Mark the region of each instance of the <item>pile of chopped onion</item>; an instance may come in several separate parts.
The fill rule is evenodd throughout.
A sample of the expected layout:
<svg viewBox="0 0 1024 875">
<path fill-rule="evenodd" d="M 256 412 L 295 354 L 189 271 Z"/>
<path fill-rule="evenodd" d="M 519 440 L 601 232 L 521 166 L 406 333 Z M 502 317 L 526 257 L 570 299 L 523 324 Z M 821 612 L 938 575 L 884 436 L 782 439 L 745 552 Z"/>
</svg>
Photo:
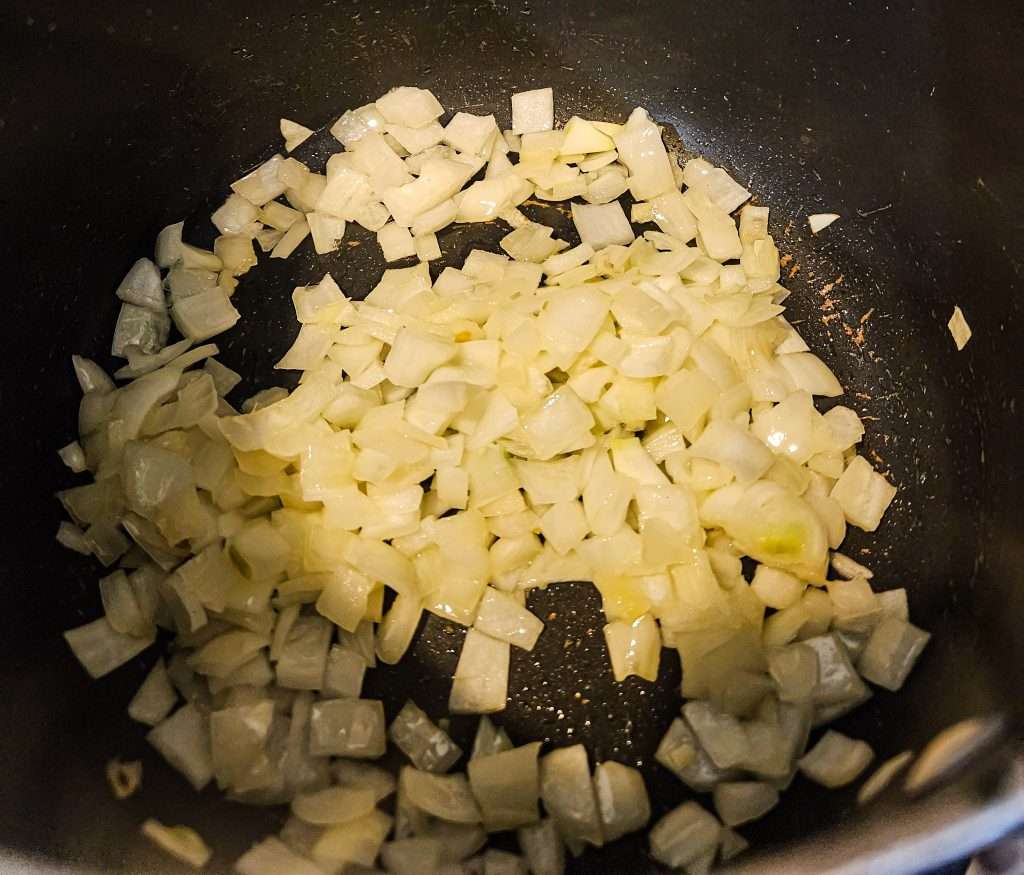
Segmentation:
<svg viewBox="0 0 1024 875">
<path fill-rule="evenodd" d="M 905 591 L 874 592 L 871 570 L 837 551 L 850 524 L 874 532 L 897 490 L 856 450 L 865 428 L 852 408 L 816 409 L 815 398 L 841 395 L 841 384 L 786 320 L 769 212 L 723 170 L 697 157 L 680 166 L 643 108 L 619 124 L 575 117 L 555 129 L 551 88 L 513 95 L 511 130 L 501 131 L 493 115 L 446 114 L 431 92 L 404 86 L 340 117 L 330 131 L 342 145 L 321 174 L 279 153 L 239 180 L 211 220 L 220 232 L 211 253 L 183 242 L 181 222 L 160 232 L 154 260 L 138 260 L 115 292 L 122 302 L 111 351 L 128 362 L 111 377 L 90 359 L 72 359 L 82 391 L 77 439 L 59 451 L 68 468 L 94 478 L 58 495 L 72 520 L 58 530 L 59 543 L 101 561 L 103 615 L 65 635 L 89 675 L 99 678 L 150 648 L 161 628 L 177 636 L 166 661 L 158 659 L 128 708 L 155 747 L 198 791 L 214 781 L 232 800 L 292 806 L 289 823 L 236 862 L 242 875 L 335 872 L 352 865 L 418 873 L 476 858 L 488 873 L 561 873 L 566 857 L 646 827 L 651 809 L 640 771 L 613 761 L 592 765 L 582 745 L 542 753 L 540 743 L 514 744 L 484 716 L 469 760 L 440 725 L 410 701 L 388 727 L 381 702 L 360 697 L 367 669 L 401 661 L 426 611 L 467 628 L 449 699 L 451 713 L 500 713 L 508 702 L 511 647 L 531 651 L 546 625 L 526 604 L 531 588 L 590 579 L 602 595 L 613 678 L 656 678 L 662 647 L 679 653 L 686 703 L 659 746 L 656 760 L 698 793 L 709 793 L 718 817 L 691 801 L 668 813 L 650 831 L 651 855 L 667 864 L 702 872 L 747 844 L 731 828 L 765 815 L 798 772 L 831 788 L 857 779 L 874 755 L 866 744 L 829 731 L 807 752 L 810 732 L 867 700 L 871 684 L 899 690 L 929 637 L 909 622 Z M 213 338 L 240 318 L 231 300 L 262 252 L 286 258 L 309 237 L 317 254 L 337 250 L 351 221 L 376 234 L 386 261 L 417 260 L 388 270 L 363 302 L 350 299 L 330 275 L 293 293 L 299 335 L 276 367 L 302 372 L 296 390 L 266 389 L 235 406 L 226 399 L 243 378 L 217 361 Z M 442 255 L 437 235 L 453 223 L 499 220 L 510 226 L 498 253 L 476 250 L 432 279 L 428 263 Z M 180 859 L 200 867 L 210 854 L 194 832 L 149 821 L 144 833 Z M 528 198 L 570 201 L 577 246 L 518 210 Z M 489 832 L 515 830 L 523 856 L 483 849 Z M 396 777 L 375 765 L 391 740 L 409 762 Z M 282 119 L 286 151 L 301 145 L 311 129 Z M 757 563 L 750 581 L 743 574 L 744 556 Z"/>
</svg>

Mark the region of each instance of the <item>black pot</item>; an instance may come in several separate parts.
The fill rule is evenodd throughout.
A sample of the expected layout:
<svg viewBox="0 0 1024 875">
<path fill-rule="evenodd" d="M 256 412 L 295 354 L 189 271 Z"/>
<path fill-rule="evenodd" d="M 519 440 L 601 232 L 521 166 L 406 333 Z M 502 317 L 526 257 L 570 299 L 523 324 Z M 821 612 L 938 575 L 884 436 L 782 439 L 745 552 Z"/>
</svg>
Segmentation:
<svg viewBox="0 0 1024 875">
<path fill-rule="evenodd" d="M 0 15 L 2 181 L 6 369 L 1 389 L 5 415 L 4 585 L 0 823 L 0 871 L 178 871 L 137 836 L 145 816 L 196 826 L 215 844 L 217 872 L 256 839 L 280 826 L 282 814 L 225 803 L 212 790 L 197 796 L 151 752 L 123 709 L 147 667 L 145 658 L 100 683 L 89 683 L 60 638 L 61 630 L 98 616 L 97 568 L 54 545 L 60 512 L 52 492 L 73 482 L 54 452 L 74 437 L 77 391 L 68 359 L 74 351 L 103 357 L 112 330 L 116 283 L 164 225 L 188 215 L 197 237 L 229 182 L 276 147 L 281 115 L 319 127 L 399 83 L 430 87 L 448 108 L 494 108 L 507 127 L 509 93 L 527 87 L 554 86 L 557 116 L 620 118 L 637 104 L 677 130 L 683 146 L 724 165 L 770 206 L 781 251 L 791 254 L 789 316 L 837 373 L 869 428 L 864 447 L 901 489 L 879 533 L 852 533 L 847 547 L 873 567 L 880 583 L 909 588 L 913 620 L 935 636 L 913 676 L 899 695 L 880 693 L 838 727 L 873 744 L 880 758 L 921 746 L 942 728 L 967 716 L 1003 714 L 1010 739 L 1019 737 L 1024 656 L 1024 517 L 1020 509 L 1024 379 L 1016 357 L 1024 343 L 1024 235 L 1018 213 L 1024 190 L 1018 143 L 1024 129 L 1022 21 L 1017 4 L 903 3 L 894 6 L 790 3 L 397 2 L 152 4 L 10 1 Z M 502 719 L 515 740 L 586 741 L 597 756 L 644 762 L 657 816 L 685 798 L 684 788 L 651 761 L 653 748 L 679 703 L 668 661 L 657 686 L 607 682 L 597 597 L 582 585 L 550 589 L 534 605 L 565 617 L 565 634 L 584 641 L 571 658 L 554 641 L 541 674 L 527 658 L 513 664 L 514 701 Z M 262 265 L 237 297 L 244 322 L 217 341 L 252 391 L 271 381 L 269 365 L 294 337 L 289 288 L 330 268 L 347 291 L 364 294 L 377 263 L 355 259 L 320 261 L 306 251 L 284 264 Z M 822 856 L 794 858 L 787 871 L 825 871 L 836 825 L 859 823 L 852 792 L 825 793 L 798 781 L 778 809 L 747 833 L 757 846 L 774 850 L 813 837 Z M 398 673 L 373 680 L 392 714 L 408 695 L 440 715 L 458 648 L 429 623 Z M 650 868 L 640 838 L 585 856 L 576 871 L 633 872 Z M 144 792 L 115 803 L 102 776 L 111 756 L 145 760 Z M 918 855 L 880 871 L 906 871 L 963 852 L 1013 825 L 1012 816 L 993 833 L 969 827 L 958 845 L 936 856 Z M 492 245 L 499 230 L 479 228 L 441 239 L 447 255 L 458 262 L 473 245 Z M 955 303 L 962 307 L 975 338 L 958 353 L 945 326 Z M 842 220 L 812 240 L 805 216 L 836 211 Z M 914 802 L 890 800 L 888 823 L 909 823 Z M 325 158 L 316 140 L 305 148 L 311 161 Z"/>
</svg>

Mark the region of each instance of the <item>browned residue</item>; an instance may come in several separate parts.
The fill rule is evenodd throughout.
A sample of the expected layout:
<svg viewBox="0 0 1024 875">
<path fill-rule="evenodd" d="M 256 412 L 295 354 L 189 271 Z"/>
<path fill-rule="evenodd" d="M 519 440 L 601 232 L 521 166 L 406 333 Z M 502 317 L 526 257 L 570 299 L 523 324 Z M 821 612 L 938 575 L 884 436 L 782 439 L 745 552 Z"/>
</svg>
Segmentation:
<svg viewBox="0 0 1024 875">
<path fill-rule="evenodd" d="M 843 323 L 842 327 L 845 334 L 858 348 L 862 347 L 865 341 L 865 334 L 863 326 L 862 326 L 855 330 L 847 324 Z"/>
<path fill-rule="evenodd" d="M 833 321 L 837 320 L 841 318 L 841 314 L 834 312 L 830 312 L 822 317 L 822 322 L 827 325 Z"/>
<path fill-rule="evenodd" d="M 793 260 L 794 256 L 791 254 L 786 254 L 780 258 L 780 266 L 784 268 L 788 266 Z"/>
<path fill-rule="evenodd" d="M 862 392 L 854 392 L 854 396 L 862 400 L 872 400 L 872 396 L 870 394 Z"/>
<path fill-rule="evenodd" d="M 799 263 L 795 263 L 788 273 L 788 278 L 791 279 L 795 277 L 799 273 L 801 269 L 801 265 Z"/>
</svg>

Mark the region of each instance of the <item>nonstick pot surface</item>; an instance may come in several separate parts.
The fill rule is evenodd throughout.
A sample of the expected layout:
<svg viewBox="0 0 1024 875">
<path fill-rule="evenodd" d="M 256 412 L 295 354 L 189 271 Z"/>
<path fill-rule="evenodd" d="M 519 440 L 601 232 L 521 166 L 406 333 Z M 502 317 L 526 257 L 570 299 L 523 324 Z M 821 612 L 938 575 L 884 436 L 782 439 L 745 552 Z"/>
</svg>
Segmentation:
<svg viewBox="0 0 1024 875">
<path fill-rule="evenodd" d="M 871 742 L 881 758 L 920 744 L 946 724 L 969 714 L 1019 709 L 1024 523 L 1016 512 L 1021 483 L 1018 351 L 1024 341 L 1024 248 L 1017 208 L 1024 186 L 1015 147 L 1024 123 L 1020 17 L 1010 2 L 983 15 L 955 3 L 865 9 L 835 3 L 337 3 L 219 4 L 16 3 L 1 13 L 0 50 L 7 90 L 0 100 L 0 128 L 8 148 L 0 171 L 6 292 L 3 442 L 9 472 L 3 509 L 5 610 L 0 667 L 6 730 L 0 741 L 0 860 L 64 861 L 113 873 L 173 869 L 136 836 L 144 816 L 197 826 L 215 844 L 219 868 L 283 820 L 280 811 L 248 809 L 190 789 L 152 754 L 123 711 L 148 659 L 94 685 L 74 663 L 58 633 L 98 614 L 94 567 L 53 545 L 60 508 L 50 495 L 71 481 L 54 452 L 74 436 L 77 393 L 68 360 L 72 351 L 102 356 L 113 328 L 115 284 L 166 223 L 190 216 L 196 242 L 229 182 L 277 147 L 281 115 L 319 127 L 399 83 L 430 87 L 451 110 L 495 111 L 505 127 L 511 91 L 553 85 L 557 117 L 621 118 L 638 104 L 678 132 L 680 146 L 724 165 L 768 206 L 781 252 L 791 255 L 789 316 L 834 369 L 869 428 L 864 449 L 901 488 L 881 530 L 869 536 L 853 531 L 846 547 L 873 567 L 881 584 L 909 588 L 914 620 L 935 635 L 915 674 L 900 695 L 881 693 L 838 727 Z M 585 742 L 594 755 L 643 767 L 657 816 L 686 797 L 683 787 L 652 761 L 653 749 L 678 707 L 678 662 L 666 651 L 658 683 L 611 683 L 602 638 L 599 598 L 588 585 L 565 585 L 532 595 L 530 605 L 549 625 L 535 653 L 514 655 L 509 707 L 499 718 L 516 741 Z M 317 259 L 306 247 L 286 262 L 264 263 L 244 280 L 236 299 L 244 320 L 218 343 L 251 392 L 282 380 L 270 367 L 296 335 L 289 290 L 330 270 L 349 293 L 365 295 L 383 264 L 361 245 L 337 258 Z M 442 714 L 463 632 L 431 617 L 400 667 L 371 675 L 366 694 L 383 697 L 391 715 L 410 696 L 436 717 Z M 808 836 L 855 815 L 851 793 L 829 793 L 798 780 L 777 810 L 745 833 L 761 847 Z M 620 873 L 647 869 L 642 837 L 584 856 L 577 871 Z M 145 760 L 144 791 L 115 804 L 103 781 L 103 764 L 112 756 Z M 447 262 L 458 263 L 473 246 L 492 247 L 505 228 L 462 227 L 440 237 Z M 944 326 L 957 302 L 976 333 L 966 351 L 957 353 Z M 842 221 L 811 240 L 805 215 L 824 211 L 841 213 Z M 454 731 L 466 741 L 475 721 L 455 720 Z M 565 217 L 550 209 L 544 218 L 572 233 Z M 323 161 L 326 137 L 303 148 Z"/>
</svg>

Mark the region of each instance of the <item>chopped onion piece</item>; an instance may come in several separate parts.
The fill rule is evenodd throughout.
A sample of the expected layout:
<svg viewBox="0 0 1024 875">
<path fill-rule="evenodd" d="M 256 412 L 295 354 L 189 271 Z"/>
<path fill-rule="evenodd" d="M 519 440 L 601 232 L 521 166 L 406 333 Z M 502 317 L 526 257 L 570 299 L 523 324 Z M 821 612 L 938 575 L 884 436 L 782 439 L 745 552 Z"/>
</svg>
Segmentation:
<svg viewBox="0 0 1024 875">
<path fill-rule="evenodd" d="M 529 875 L 526 862 L 522 857 L 505 851 L 490 848 L 483 854 L 483 875 Z"/>
<path fill-rule="evenodd" d="M 405 705 L 389 726 L 388 737 L 410 760 L 418 770 L 440 773 L 446 772 L 462 756 L 462 751 L 443 730 L 433 723 L 427 715 L 410 700 Z"/>
<path fill-rule="evenodd" d="M 329 648 L 333 630 L 330 623 L 318 616 L 302 616 L 297 619 L 291 627 L 279 652 L 276 665 L 276 680 L 278 685 L 287 689 L 308 690 L 320 690 L 323 686 Z"/>
<path fill-rule="evenodd" d="M 808 223 L 812 234 L 817 234 L 824 229 L 840 218 L 839 214 L 829 213 L 815 214 L 808 216 Z"/>
<path fill-rule="evenodd" d="M 177 694 L 170 682 L 164 662 L 161 658 L 155 664 L 129 704 L 128 709 L 129 716 L 133 719 L 151 726 L 155 726 L 164 720 L 177 702 Z"/>
<path fill-rule="evenodd" d="M 971 338 L 972 332 L 959 306 L 955 306 L 952 314 L 948 322 L 948 329 L 953 339 L 958 351 L 962 351 Z"/>
<path fill-rule="evenodd" d="M 393 840 L 384 844 L 381 849 L 381 861 L 391 875 L 418 875 L 418 873 L 435 873 L 439 872 L 444 852 L 444 844 L 438 839 L 426 836 L 418 836 Z"/>
<path fill-rule="evenodd" d="M 97 679 L 104 676 L 134 658 L 153 643 L 155 636 L 153 632 L 142 638 L 118 632 L 105 616 L 95 621 L 65 632 L 64 637 L 76 657 L 92 678 Z"/>
<path fill-rule="evenodd" d="M 331 769 L 334 777 L 339 785 L 359 789 L 368 789 L 373 791 L 376 802 L 380 802 L 395 792 L 397 784 L 395 777 L 392 773 L 382 768 L 365 762 L 339 759 L 333 762 Z"/>
<path fill-rule="evenodd" d="M 456 670 L 449 700 L 449 710 L 455 713 L 491 713 L 503 710 L 506 706 L 510 655 L 510 645 L 474 629 L 468 629 Z"/>
<path fill-rule="evenodd" d="M 621 161 L 630 171 L 630 189 L 634 198 L 639 201 L 645 201 L 678 187 L 675 183 L 667 153 L 659 129 L 644 109 L 636 108 L 631 114 L 625 126 L 614 135 L 613 139 Z"/>
<path fill-rule="evenodd" d="M 623 245 L 631 243 L 634 239 L 634 234 L 621 205 L 616 200 L 610 203 L 587 205 L 572 203 L 572 217 L 581 241 L 596 251 L 610 245 Z"/>
<path fill-rule="evenodd" d="M 351 699 L 336 699 L 314 703 L 310 719 L 310 752 L 315 756 L 342 756 L 362 759 L 383 757 L 386 747 L 385 721 L 382 703 L 375 700 Z"/>
<path fill-rule="evenodd" d="M 914 757 L 914 753 L 908 750 L 900 753 L 883 762 L 867 779 L 860 788 L 857 795 L 857 802 L 862 805 L 870 802 L 880 795 L 897 775 L 910 764 Z"/>
<path fill-rule="evenodd" d="M 378 112 L 389 122 L 399 122 L 414 128 L 422 127 L 433 122 L 443 114 L 443 107 L 429 90 L 403 86 L 393 89 L 376 101 L 375 105 Z"/>
<path fill-rule="evenodd" d="M 658 625 L 650 614 L 645 614 L 634 621 L 617 620 L 604 626 L 604 633 L 610 657 L 614 677 L 617 682 L 621 682 L 631 675 L 635 675 L 650 681 L 656 681 L 662 644 Z"/>
<path fill-rule="evenodd" d="M 895 616 L 886 616 L 876 625 L 858 662 L 858 670 L 865 679 L 893 692 L 900 689 L 930 638 L 930 634 Z"/>
<path fill-rule="evenodd" d="M 563 837 L 568 841 L 584 841 L 596 846 L 602 845 L 604 840 L 585 748 L 580 744 L 554 750 L 541 759 L 540 766 L 541 796 L 546 810 L 554 819 Z"/>
<path fill-rule="evenodd" d="M 717 848 L 722 829 L 717 819 L 695 802 L 686 802 L 671 811 L 658 821 L 650 831 L 649 838 L 652 857 L 670 867 L 684 867 L 700 859 Z"/>
<path fill-rule="evenodd" d="M 367 663 L 363 656 L 353 650 L 337 645 L 332 645 L 328 653 L 321 694 L 325 697 L 352 698 L 359 698 L 362 689 Z"/>
<path fill-rule="evenodd" d="M 730 827 L 741 825 L 761 817 L 778 804 L 779 794 L 776 788 L 766 783 L 749 781 L 724 782 L 714 787 L 713 796 L 715 808 L 723 823 Z"/>
<path fill-rule="evenodd" d="M 202 869 L 209 861 L 213 853 L 197 832 L 185 826 L 167 826 L 151 818 L 142 823 L 141 832 L 161 849 L 176 859 L 196 869 Z"/>
<path fill-rule="evenodd" d="M 146 257 L 136 261 L 117 288 L 116 296 L 124 302 L 159 313 L 166 313 L 166 304 L 162 282 L 156 265 Z"/>
<path fill-rule="evenodd" d="M 107 780 L 116 799 L 122 800 L 134 795 L 141 785 L 143 768 L 141 761 L 124 762 L 115 758 L 108 761 L 106 768 Z"/>
<path fill-rule="evenodd" d="M 799 769 L 810 779 L 822 785 L 833 789 L 847 785 L 860 775 L 874 757 L 871 747 L 865 742 L 852 739 L 833 730 L 828 730 L 816 745 L 799 760 Z"/>
<path fill-rule="evenodd" d="M 517 832 L 518 843 L 526 859 L 530 872 L 534 875 L 565 875 L 565 850 L 553 818 L 546 818 L 537 823 L 522 827 Z"/>
<path fill-rule="evenodd" d="M 549 87 L 534 90 L 515 93 L 511 96 L 512 118 L 512 132 L 516 135 L 553 130 L 553 90 Z"/>
<path fill-rule="evenodd" d="M 819 680 L 818 656 L 815 650 L 802 643 L 795 643 L 769 652 L 768 657 L 770 673 L 777 686 L 779 699 L 785 702 L 803 702 L 811 699 L 817 687 Z"/>
<path fill-rule="evenodd" d="M 493 723 L 486 715 L 479 719 L 477 732 L 475 736 L 471 757 L 473 759 L 483 756 L 489 756 L 514 748 L 504 729 L 495 727 Z"/>
<path fill-rule="evenodd" d="M 312 857 L 322 868 L 326 868 L 330 871 L 340 871 L 352 864 L 369 868 L 373 866 L 385 839 L 391 829 L 393 821 L 390 816 L 378 810 L 374 810 L 363 817 L 353 821 L 328 828 L 316 842 L 312 850 Z"/>
<path fill-rule="evenodd" d="M 276 837 L 269 837 L 251 848 L 235 862 L 234 867 L 238 875 L 279 875 L 283 873 L 290 875 L 322 875 L 323 871 L 319 866 L 295 852 Z"/>
<path fill-rule="evenodd" d="M 638 770 L 615 762 L 605 762 L 597 765 L 594 771 L 593 782 L 605 841 L 610 842 L 644 827 L 650 819 L 650 804 L 643 777 Z"/>
<path fill-rule="evenodd" d="M 56 539 L 61 545 L 78 553 L 84 555 L 92 555 L 92 548 L 90 542 L 85 533 L 78 527 L 68 522 L 62 521 L 59 525 Z"/>
<path fill-rule="evenodd" d="M 307 823 L 324 826 L 346 823 L 364 816 L 374 810 L 377 799 L 374 790 L 357 787 L 336 786 L 308 793 L 300 793 L 292 800 L 291 807 L 293 813 Z"/>
<path fill-rule="evenodd" d="M 721 712 L 710 703 L 694 700 L 686 703 L 683 708 L 684 717 L 692 729 L 703 750 L 707 752 L 713 762 L 720 768 L 726 769 L 738 765 L 749 757 L 750 750 L 748 740 L 739 721 L 731 715 Z"/>
<path fill-rule="evenodd" d="M 192 703 L 187 703 L 158 725 L 147 734 L 147 739 L 170 764 L 185 776 L 196 790 L 202 790 L 213 776 L 213 764 L 210 739 L 209 716 Z"/>
<path fill-rule="evenodd" d="M 413 806 L 430 815 L 450 822 L 472 824 L 481 822 L 481 812 L 473 796 L 466 776 L 462 774 L 440 775 L 420 771 L 412 767 L 407 766 L 402 768 L 400 775 L 400 792 L 405 793 Z"/>
<path fill-rule="evenodd" d="M 875 531 L 880 523 L 882 517 L 896 494 L 896 488 L 887 482 L 883 476 L 874 471 L 870 463 L 860 455 L 853 458 L 831 491 L 831 497 L 839 503 L 848 522 L 866 531 Z"/>
<path fill-rule="evenodd" d="M 501 831 L 531 824 L 538 820 L 539 777 L 538 756 L 540 744 L 536 742 L 509 750 L 471 759 L 468 768 L 468 777 L 473 794 L 480 807 L 485 828 L 489 831 Z"/>
<path fill-rule="evenodd" d="M 830 564 L 833 570 L 841 577 L 845 579 L 861 578 L 869 580 L 875 576 L 870 569 L 848 556 L 837 551 L 831 552 Z"/>
<path fill-rule="evenodd" d="M 255 206 L 260 207 L 283 194 L 288 186 L 280 178 L 280 171 L 284 161 L 280 155 L 276 154 L 267 161 L 231 185 L 232 190 L 237 194 L 243 197 Z"/>
<path fill-rule="evenodd" d="M 500 641 L 506 641 L 528 651 L 532 650 L 544 626 L 542 621 L 510 596 L 491 587 L 487 587 L 481 600 L 474 625 L 476 629 Z"/>
<path fill-rule="evenodd" d="M 293 151 L 310 137 L 313 135 L 314 131 L 297 122 L 285 118 L 281 118 L 279 124 L 281 135 L 285 142 L 285 149 L 289 152 Z"/>
<path fill-rule="evenodd" d="M 159 232 L 155 245 L 155 263 L 162 268 L 170 268 L 182 259 L 182 234 L 184 222 L 179 222 L 168 225 Z"/>
</svg>

